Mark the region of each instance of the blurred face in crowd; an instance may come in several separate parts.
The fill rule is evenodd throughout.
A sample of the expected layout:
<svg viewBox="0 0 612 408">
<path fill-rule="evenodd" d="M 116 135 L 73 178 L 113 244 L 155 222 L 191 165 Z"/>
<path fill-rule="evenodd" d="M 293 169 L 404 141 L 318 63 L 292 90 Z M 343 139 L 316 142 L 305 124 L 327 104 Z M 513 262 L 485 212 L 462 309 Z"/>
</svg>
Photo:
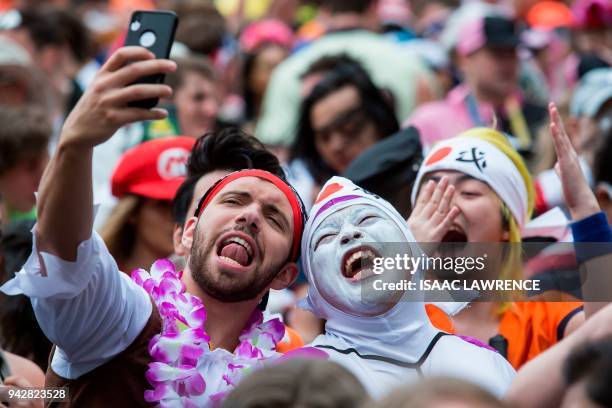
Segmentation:
<svg viewBox="0 0 612 408">
<path fill-rule="evenodd" d="M 182 84 L 175 92 L 174 97 L 174 104 L 176 105 L 179 124 L 182 133 L 189 136 L 198 137 L 214 128 L 216 120 L 221 104 L 221 92 L 215 83 L 208 78 L 196 72 L 187 72 L 183 79 Z"/>
<path fill-rule="evenodd" d="M 363 107 L 363 103 L 356 87 L 348 85 L 331 93 L 313 105 L 310 115 L 311 126 L 313 130 L 316 149 L 324 161 L 331 169 L 340 174 L 347 168 L 350 163 L 366 149 L 378 141 L 380 137 L 373 122 L 368 118 Z"/>
<path fill-rule="evenodd" d="M 259 98 L 263 97 L 273 71 L 275 67 L 281 63 L 288 55 L 288 52 L 286 48 L 276 45 L 271 44 L 263 47 L 257 52 L 249 78 L 249 88 Z"/>
<path fill-rule="evenodd" d="M 190 219 L 183 235 L 183 244 L 192 251 L 188 263 L 192 278 L 206 294 L 220 301 L 227 302 L 236 302 L 257 299 L 269 288 L 280 289 L 287 287 L 296 278 L 297 270 L 295 264 L 287 262 L 291 248 L 293 237 L 293 222 L 292 211 L 289 201 L 283 193 L 270 182 L 254 177 L 243 177 L 229 183 L 217 194 L 203 211 L 198 221 L 194 216 Z"/>
<path fill-rule="evenodd" d="M 608 27 L 609 28 L 593 29 L 588 30 L 586 29 L 574 31 L 574 38 L 576 47 L 581 53 L 590 54 L 596 54 L 604 57 L 609 57 L 612 50 L 612 28 Z"/>
<path fill-rule="evenodd" d="M 172 208 L 170 201 L 162 200 L 157 200 L 144 198 L 134 220 L 136 227 L 136 241 L 140 241 L 151 252 L 156 254 L 156 258 L 166 257 L 173 253 L 173 249 L 172 234 L 174 225 L 171 212 Z"/>
<path fill-rule="evenodd" d="M 492 189 L 485 183 L 472 177 L 456 171 L 435 171 L 424 177 L 420 187 L 423 187 L 430 179 L 438 182 L 446 175 L 449 179 L 449 183 L 455 187 L 455 191 L 450 207 L 455 206 L 460 210 L 460 214 L 455 220 L 450 230 L 443 238 L 442 242 L 500 242 L 508 240 L 508 232 L 504 229 L 500 205 L 500 200 Z"/>
<path fill-rule="evenodd" d="M 594 117 L 585 116 L 571 117 L 568 122 L 573 136 L 572 142 L 574 146 L 579 154 L 590 153 L 597 151 L 605 138 L 600 136 L 604 135 L 612 120 L 612 98 L 602 105 Z"/>
<path fill-rule="evenodd" d="M 398 227 L 382 209 L 370 205 L 360 204 L 347 207 L 333 213 L 323 220 L 313 233 L 310 244 L 311 252 L 310 254 L 314 284 L 325 301 L 344 313 L 357 316 L 374 316 L 382 314 L 391 309 L 401 299 L 402 291 L 373 290 L 373 281 L 378 280 L 389 283 L 399 281 L 406 278 L 407 274 L 403 269 L 386 269 L 380 274 L 373 273 L 373 259 L 381 257 L 395 257 L 397 250 L 384 243 L 406 243 L 406 239 Z"/>
<path fill-rule="evenodd" d="M 490 102 L 496 103 L 504 99 L 517 88 L 518 74 L 518 58 L 515 48 L 496 48 L 484 47 L 471 54 L 460 59 L 460 65 L 465 77 L 466 82 L 474 87 L 478 97 L 489 99 Z"/>
<path fill-rule="evenodd" d="M 34 43 L 27 30 L 22 29 L 5 32 L 5 34 L 18 43 L 29 52 L 33 63 L 45 74 L 53 88 L 57 92 L 61 95 L 67 95 L 72 89 L 71 81 L 76 75 L 79 69 L 80 65 L 67 45 L 49 45 L 39 48 Z"/>
<path fill-rule="evenodd" d="M 39 183 L 49 158 L 48 153 L 45 151 L 39 155 L 21 160 L 13 167 L 0 175 L 0 195 L 11 210 L 22 212 L 26 212 L 32 210 L 36 203 L 34 194 L 38 189 Z"/>
</svg>

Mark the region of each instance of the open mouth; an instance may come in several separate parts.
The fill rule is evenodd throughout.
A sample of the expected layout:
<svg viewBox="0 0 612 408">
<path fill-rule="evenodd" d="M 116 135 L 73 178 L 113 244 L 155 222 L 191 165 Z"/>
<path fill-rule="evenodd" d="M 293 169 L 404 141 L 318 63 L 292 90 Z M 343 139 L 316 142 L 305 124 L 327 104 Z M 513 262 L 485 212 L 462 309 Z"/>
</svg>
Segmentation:
<svg viewBox="0 0 612 408">
<path fill-rule="evenodd" d="M 367 246 L 361 246 L 347 252 L 343 257 L 342 266 L 342 275 L 346 278 L 352 281 L 359 281 L 373 274 L 374 259 L 380 257 L 380 254 L 374 248 Z"/>
<path fill-rule="evenodd" d="M 456 229 L 452 229 L 446 233 L 442 239 L 442 242 L 447 242 L 466 243 L 467 241 L 467 236 L 462 230 Z"/>
<path fill-rule="evenodd" d="M 242 233 L 232 232 L 223 237 L 220 244 L 217 249 L 217 254 L 222 260 L 231 265 L 243 267 L 247 267 L 253 262 L 254 256 L 254 243 L 251 238 Z"/>
</svg>

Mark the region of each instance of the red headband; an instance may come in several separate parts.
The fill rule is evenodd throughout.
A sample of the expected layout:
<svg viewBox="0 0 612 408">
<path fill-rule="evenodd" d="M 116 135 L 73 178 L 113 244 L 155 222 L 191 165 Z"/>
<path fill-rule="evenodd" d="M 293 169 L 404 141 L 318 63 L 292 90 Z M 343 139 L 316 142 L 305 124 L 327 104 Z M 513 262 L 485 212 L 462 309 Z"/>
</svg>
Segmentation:
<svg viewBox="0 0 612 408">
<path fill-rule="evenodd" d="M 195 213 L 195 217 L 199 217 L 204 209 L 219 192 L 229 183 L 240 178 L 247 177 L 256 177 L 270 182 L 283 192 L 289 201 L 292 209 L 294 225 L 293 240 L 293 244 L 291 254 L 291 259 L 295 261 L 298 257 L 300 249 L 300 245 L 304 221 L 304 213 L 303 206 L 297 194 L 292 187 L 277 176 L 267 171 L 256 169 L 248 169 L 234 172 L 217 181 L 206 193 L 202 198 Z"/>
</svg>

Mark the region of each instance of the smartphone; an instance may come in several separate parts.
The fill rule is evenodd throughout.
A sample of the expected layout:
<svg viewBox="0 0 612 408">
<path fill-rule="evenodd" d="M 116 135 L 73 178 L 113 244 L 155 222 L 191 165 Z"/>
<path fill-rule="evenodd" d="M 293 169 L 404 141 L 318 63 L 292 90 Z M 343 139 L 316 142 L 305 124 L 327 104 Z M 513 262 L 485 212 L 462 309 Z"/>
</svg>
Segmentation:
<svg viewBox="0 0 612 408">
<path fill-rule="evenodd" d="M 168 11 L 135 11 L 132 15 L 128 28 L 125 43 L 126 46 L 142 46 L 153 52 L 158 59 L 165 59 L 169 58 L 170 53 L 174 39 L 176 28 L 178 24 L 178 18 L 175 13 Z M 150 109 L 156 106 L 160 99 L 156 98 L 136 101 L 129 103 L 128 106 Z M 165 74 L 157 74 L 138 79 L 135 83 L 139 83 L 160 84 L 164 82 Z"/>
</svg>

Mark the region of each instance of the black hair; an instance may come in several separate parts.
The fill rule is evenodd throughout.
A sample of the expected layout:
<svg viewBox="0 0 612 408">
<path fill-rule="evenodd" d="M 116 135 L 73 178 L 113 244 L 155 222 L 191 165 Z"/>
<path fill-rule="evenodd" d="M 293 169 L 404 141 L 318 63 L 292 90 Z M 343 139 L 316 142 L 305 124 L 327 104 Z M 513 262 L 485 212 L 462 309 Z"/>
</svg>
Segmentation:
<svg viewBox="0 0 612 408">
<path fill-rule="evenodd" d="M 253 70 L 258 55 L 257 51 L 252 53 L 247 53 L 244 58 L 244 62 L 242 70 L 242 93 L 244 100 L 245 105 L 245 109 L 244 116 L 245 120 L 253 120 L 256 114 L 255 109 L 255 96 L 249 85 L 249 79 Z"/>
<path fill-rule="evenodd" d="M 174 221 L 180 225 L 184 224 L 190 204 L 193 198 L 196 183 L 202 176 L 217 170 L 226 170 L 233 171 L 245 169 L 258 169 L 265 170 L 285 180 L 285 174 L 277 158 L 270 152 L 254 137 L 235 127 L 227 127 L 220 130 L 205 134 L 196 141 L 187 165 L 187 177 L 178 190 L 173 201 L 173 213 Z"/>
<path fill-rule="evenodd" d="M 609 384 L 612 384 L 612 338 L 607 338 L 602 340 L 585 344 L 578 347 L 570 354 L 565 362 L 563 369 L 564 378 L 567 384 L 571 385 L 584 380 L 585 393 L 592 402 L 602 406 L 612 406 L 612 389 Z"/>
<path fill-rule="evenodd" d="M 361 64 L 347 55 L 337 56 L 336 64 L 331 60 L 315 62 L 307 71 L 306 75 L 323 71 L 319 67 L 327 66 L 334 67 L 327 71 L 311 92 L 302 102 L 296 138 L 290 155 L 293 159 L 298 158 L 302 159 L 316 182 L 321 185 L 336 173 L 323 161 L 316 148 L 314 138 L 314 133 L 311 123 L 311 112 L 316 103 L 333 93 L 346 86 L 354 86 L 358 91 L 361 101 L 361 105 L 367 118 L 372 121 L 380 138 L 384 138 L 399 131 L 399 124 L 395 115 L 392 103 L 382 90 L 376 87 Z"/>
<path fill-rule="evenodd" d="M 334 55 L 326 55 L 318 59 L 312 63 L 300 77 L 302 80 L 309 76 L 316 74 L 324 74 L 335 69 L 343 64 L 359 64 L 356 60 L 350 56 L 346 54 L 336 54 Z"/>
<path fill-rule="evenodd" d="M 595 69 L 602 68 L 609 68 L 610 64 L 605 60 L 600 57 L 596 54 L 586 54 L 581 56 L 580 57 L 580 61 L 577 68 L 578 74 L 578 80 L 582 79 L 586 74 Z"/>
<path fill-rule="evenodd" d="M 594 177 L 596 182 L 606 182 L 612 184 L 612 127 L 609 127 L 606 133 L 600 135 L 598 143 L 599 147 L 595 156 L 593 169 Z"/>
<path fill-rule="evenodd" d="M 328 10 L 333 14 L 344 13 L 357 13 L 361 14 L 365 13 L 374 2 L 374 0 L 322 0 L 320 6 Z"/>
<path fill-rule="evenodd" d="M 32 7 L 20 10 L 21 22 L 18 28 L 25 29 L 28 33 L 37 49 L 41 49 L 50 46 L 67 46 L 76 60 L 81 63 L 87 61 L 95 52 L 92 38 L 88 30 L 75 14 L 71 13 L 70 11 L 50 6 L 41 6 L 34 8 Z"/>
</svg>

